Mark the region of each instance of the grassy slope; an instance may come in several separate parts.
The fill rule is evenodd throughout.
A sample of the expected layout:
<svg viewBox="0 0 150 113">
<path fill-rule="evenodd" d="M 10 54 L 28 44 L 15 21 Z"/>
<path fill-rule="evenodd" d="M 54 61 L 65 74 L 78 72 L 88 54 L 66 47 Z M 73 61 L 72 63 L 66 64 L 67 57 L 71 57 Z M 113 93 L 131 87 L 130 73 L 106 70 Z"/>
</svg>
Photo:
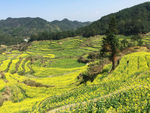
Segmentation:
<svg viewBox="0 0 150 113">
<path fill-rule="evenodd" d="M 77 58 L 82 55 L 94 51 L 99 51 L 101 39 L 99 38 L 102 36 L 98 36 L 87 39 L 81 37 L 69 38 L 57 41 L 49 41 L 33 42 L 29 49 L 25 52 L 12 51 L 11 54 L 6 54 L 0 55 L 2 59 L 2 64 L 0 65 L 0 69 L 3 71 L 7 81 L 0 79 L 0 95 L 5 92 L 9 89 L 11 93 L 9 100 L 4 102 L 0 108 L 0 112 L 4 113 L 27 112 L 33 112 L 40 113 L 54 109 L 63 106 L 72 104 L 77 102 L 72 108 L 70 107 L 67 109 L 62 110 L 61 112 L 69 110 L 76 112 L 90 112 L 89 110 L 97 111 L 101 112 L 112 111 L 122 111 L 129 107 L 128 111 L 129 110 L 147 110 L 149 95 L 148 95 L 150 79 L 149 80 L 150 58 L 150 53 L 143 52 L 131 54 L 124 57 L 122 59 L 119 66 L 117 68 L 111 75 L 108 75 L 107 72 L 100 74 L 93 83 L 88 83 L 87 87 L 83 85 L 77 86 L 77 82 L 76 77 L 83 71 L 88 67 L 85 65 L 77 62 Z M 53 86 L 51 87 L 32 87 L 27 85 L 22 82 L 29 79 L 36 82 L 45 85 Z M 83 107 L 78 105 L 79 103 L 92 99 L 97 99 L 83 104 L 82 103 Z M 106 65 L 104 70 L 109 70 L 112 65 Z M 142 109 L 139 105 L 145 106 Z M 129 65 L 126 64 L 129 59 Z M 125 96 L 123 92 L 127 92 Z M 129 102 L 125 102 L 128 98 Z M 102 100 L 102 104 L 100 101 L 97 100 Z M 145 96 L 139 96 L 141 95 L 147 95 Z M 124 96 L 117 97 L 121 95 Z M 121 100 L 116 100 L 119 98 Z M 135 103 L 137 105 L 135 108 Z M 99 97 L 106 97 L 102 98 Z"/>
</svg>

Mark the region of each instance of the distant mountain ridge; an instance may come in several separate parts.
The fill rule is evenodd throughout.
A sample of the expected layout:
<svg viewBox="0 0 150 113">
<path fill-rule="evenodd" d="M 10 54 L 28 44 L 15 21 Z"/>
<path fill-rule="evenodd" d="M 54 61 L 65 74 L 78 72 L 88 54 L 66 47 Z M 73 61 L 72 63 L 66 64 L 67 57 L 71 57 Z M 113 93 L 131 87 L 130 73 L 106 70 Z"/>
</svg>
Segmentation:
<svg viewBox="0 0 150 113">
<path fill-rule="evenodd" d="M 66 18 L 61 21 L 56 20 L 51 22 L 52 25 L 56 25 L 57 26 L 61 29 L 66 31 L 71 30 L 75 30 L 82 27 L 86 26 L 90 24 L 90 22 L 83 22 L 75 21 L 71 21 Z"/>
<path fill-rule="evenodd" d="M 85 22 L 71 21 L 67 19 L 65 19 L 61 21 L 57 21 L 49 22 L 43 19 L 38 17 L 36 18 L 24 17 L 26 18 L 10 18 L 10 17 L 5 20 L 0 20 L 0 33 L 7 34 L 11 36 L 18 37 L 27 37 L 31 35 L 32 34 L 34 34 L 40 32 L 46 31 L 51 32 L 66 31 L 71 30 L 75 30 L 81 27 L 83 27 L 90 24 L 90 22 Z"/>
</svg>

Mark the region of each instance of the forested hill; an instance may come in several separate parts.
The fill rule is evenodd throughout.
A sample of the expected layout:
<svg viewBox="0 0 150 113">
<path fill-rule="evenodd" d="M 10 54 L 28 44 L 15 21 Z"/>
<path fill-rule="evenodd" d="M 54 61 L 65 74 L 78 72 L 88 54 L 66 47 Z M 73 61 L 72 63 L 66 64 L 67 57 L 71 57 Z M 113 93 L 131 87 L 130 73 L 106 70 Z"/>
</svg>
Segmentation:
<svg viewBox="0 0 150 113">
<path fill-rule="evenodd" d="M 106 31 L 108 27 L 109 20 L 113 15 L 116 19 L 118 24 L 117 26 L 120 34 L 130 35 L 131 34 L 142 33 L 149 32 L 150 30 L 150 2 L 146 2 L 146 3 L 141 4 L 133 7 L 122 10 L 116 13 L 113 13 L 103 17 L 99 20 L 94 22 L 90 25 L 86 27 L 79 29 L 78 32 L 82 34 L 84 36 L 90 36 L 98 34 L 105 34 Z"/>
<path fill-rule="evenodd" d="M 33 33 L 47 30 L 54 31 L 56 31 L 60 29 L 53 25 L 48 24 L 50 23 L 48 22 L 47 21 L 40 18 L 8 18 L 5 20 L 1 20 L 0 23 L 0 28 L 1 32 L 3 32 L 12 36 L 28 36 Z"/>
<path fill-rule="evenodd" d="M 63 31 L 70 30 L 74 30 L 81 27 L 88 25 L 90 24 L 87 22 L 83 23 L 85 22 L 71 21 L 67 19 L 65 19 L 61 21 L 57 21 L 49 22 L 41 18 L 32 18 L 26 17 L 28 18 L 8 18 L 5 20 L 0 20 L 0 32 L 4 34 L 4 33 L 9 35 L 12 36 L 16 37 L 20 37 L 24 36 L 22 37 L 30 36 L 32 34 L 36 34 L 36 33 L 45 31 L 52 32 Z"/>
</svg>

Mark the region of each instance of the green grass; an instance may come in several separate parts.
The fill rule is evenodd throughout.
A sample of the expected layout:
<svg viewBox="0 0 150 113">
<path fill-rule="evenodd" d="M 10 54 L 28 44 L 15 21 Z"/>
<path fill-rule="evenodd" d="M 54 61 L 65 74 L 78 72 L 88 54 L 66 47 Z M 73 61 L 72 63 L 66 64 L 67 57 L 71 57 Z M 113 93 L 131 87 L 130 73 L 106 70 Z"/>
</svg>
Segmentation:
<svg viewBox="0 0 150 113">
<path fill-rule="evenodd" d="M 78 63 L 76 59 L 66 58 L 62 59 L 56 59 L 55 61 L 55 59 L 51 61 L 48 65 L 48 67 L 52 67 L 65 68 L 72 68 L 84 66 L 86 64 L 80 63 Z"/>
</svg>

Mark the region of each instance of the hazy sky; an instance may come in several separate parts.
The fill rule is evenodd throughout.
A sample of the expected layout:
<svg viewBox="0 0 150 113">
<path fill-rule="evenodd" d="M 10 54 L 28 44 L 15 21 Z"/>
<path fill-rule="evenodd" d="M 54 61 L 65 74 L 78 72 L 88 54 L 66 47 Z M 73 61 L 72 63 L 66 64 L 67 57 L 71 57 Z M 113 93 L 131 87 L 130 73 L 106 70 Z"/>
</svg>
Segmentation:
<svg viewBox="0 0 150 113">
<path fill-rule="evenodd" d="M 150 0 L 0 0 L 0 19 L 5 19 L 8 17 L 40 17 L 45 19 L 49 21 L 56 20 L 62 20 L 63 18 L 67 18 L 72 20 L 87 21 L 92 21 L 97 20 L 103 16 L 120 10 L 125 8 L 130 7 L 134 5 L 148 1 L 150 1 Z"/>
</svg>

